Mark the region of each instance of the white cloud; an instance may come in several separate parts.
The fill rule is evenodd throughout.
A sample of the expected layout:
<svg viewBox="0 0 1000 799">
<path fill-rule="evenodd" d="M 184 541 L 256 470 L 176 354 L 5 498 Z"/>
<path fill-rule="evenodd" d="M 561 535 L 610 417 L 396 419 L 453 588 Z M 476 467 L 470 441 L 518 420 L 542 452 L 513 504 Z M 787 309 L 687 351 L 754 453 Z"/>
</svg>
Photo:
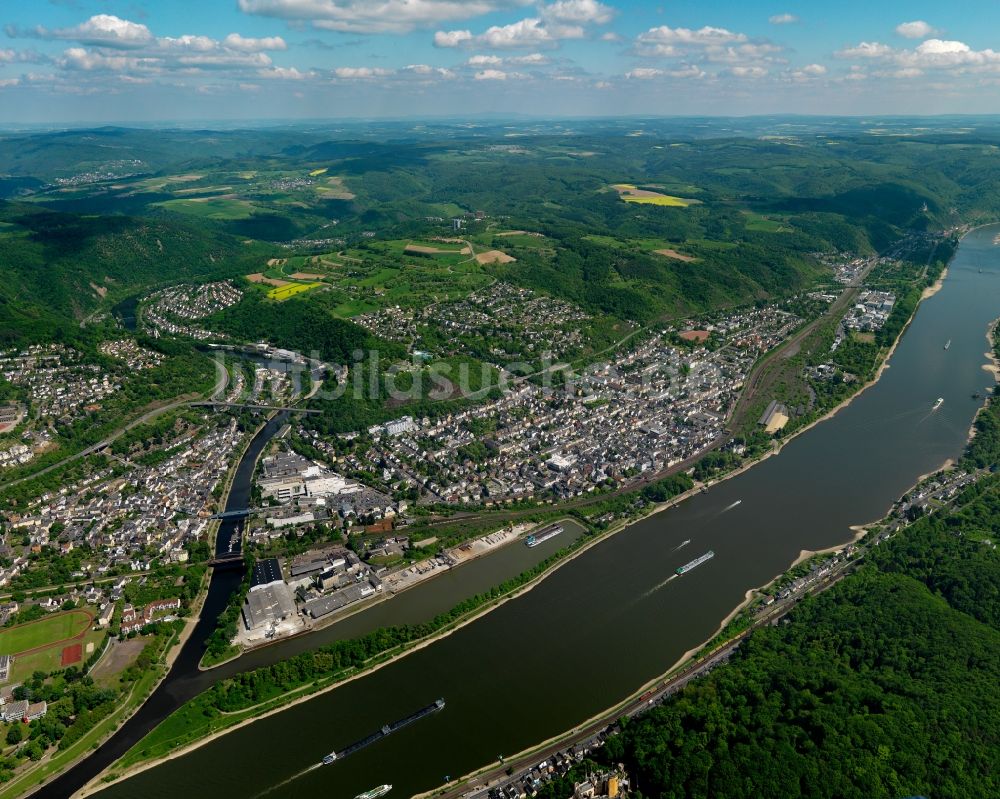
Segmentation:
<svg viewBox="0 0 1000 799">
<path fill-rule="evenodd" d="M 287 50 L 287 45 L 283 38 L 279 36 L 260 38 L 246 38 L 237 33 L 230 33 L 222 42 L 223 46 L 229 49 L 247 52 L 256 52 L 268 50 Z"/>
<path fill-rule="evenodd" d="M 480 38 L 483 44 L 488 47 L 499 49 L 526 47 L 548 44 L 553 41 L 553 36 L 538 18 L 527 18 L 517 22 L 502 26 L 494 26 L 489 28 Z"/>
<path fill-rule="evenodd" d="M 508 73 L 501 70 L 493 69 L 486 69 L 476 73 L 474 79 L 478 81 L 490 80 L 497 81 L 508 80 Z"/>
<path fill-rule="evenodd" d="M 730 74 L 738 78 L 757 79 L 765 77 L 768 73 L 768 69 L 758 66 L 735 66 L 729 69 Z"/>
<path fill-rule="evenodd" d="M 238 7 L 244 13 L 296 21 L 310 21 L 315 28 L 360 33 L 408 32 L 417 28 L 458 20 L 472 18 L 496 11 L 527 5 L 530 0 L 238 0 Z"/>
<path fill-rule="evenodd" d="M 57 65 L 64 69 L 86 71 L 102 70 L 119 71 L 129 68 L 136 69 L 143 67 L 143 59 L 121 55 L 106 55 L 79 47 L 66 49 L 62 58 L 56 60 Z"/>
<path fill-rule="evenodd" d="M 236 54 L 222 52 L 224 53 L 197 53 L 178 56 L 176 60 L 176 65 L 183 68 L 219 69 L 252 68 L 256 69 L 268 67 L 272 64 L 270 57 L 263 53 L 256 53 Z M 171 66 L 171 64 L 164 64 L 164 66 Z"/>
<path fill-rule="evenodd" d="M 628 79 L 635 79 L 646 80 L 655 78 L 663 75 L 664 74 L 663 70 L 657 68 L 639 67 L 626 73 L 625 76 Z"/>
<path fill-rule="evenodd" d="M 387 69 L 364 67 L 339 67 L 333 70 L 334 75 L 338 78 L 345 79 L 368 79 L 390 75 L 392 71 Z"/>
<path fill-rule="evenodd" d="M 799 19 L 796 15 L 789 13 L 783 13 L 779 14 L 773 15 L 768 20 L 771 25 L 784 25 L 797 23 Z"/>
<path fill-rule="evenodd" d="M 741 33 L 735 33 L 723 28 L 705 26 L 697 30 L 684 28 L 672 28 L 665 25 L 650 29 L 637 37 L 637 41 L 641 44 L 657 47 L 673 48 L 678 46 L 687 47 L 707 47 L 718 46 L 747 41 L 746 35 Z"/>
<path fill-rule="evenodd" d="M 614 42 L 618 42 L 622 40 L 620 34 L 610 31 L 609 31 L 602 34 L 600 38 L 603 41 Z"/>
<path fill-rule="evenodd" d="M 493 49 L 505 49 L 547 47 L 557 47 L 559 41 L 569 39 L 582 39 L 588 36 L 588 26 L 602 25 L 613 20 L 616 10 L 595 0 L 557 0 L 547 5 L 538 4 L 538 16 L 525 18 L 509 24 L 492 26 L 482 33 L 474 36 L 469 30 L 437 31 L 434 37 L 434 45 L 441 48 L 466 47 L 479 47 Z M 526 0 L 516 0 L 524 5 Z"/>
<path fill-rule="evenodd" d="M 215 50 L 219 43 L 207 36 L 185 35 L 176 38 L 168 37 L 161 38 L 156 41 L 156 45 L 161 48 L 168 50 L 203 52 L 209 52 Z"/>
<path fill-rule="evenodd" d="M 707 73 L 695 65 L 687 65 L 678 69 L 670 70 L 666 73 L 669 77 L 680 78 L 701 78 L 705 77 Z"/>
<path fill-rule="evenodd" d="M 435 34 L 434 45 L 442 48 L 464 46 L 474 46 L 492 49 L 513 49 L 527 47 L 552 46 L 561 38 L 581 38 L 585 35 L 584 28 L 575 26 L 562 26 L 555 32 L 538 18 L 527 18 L 502 26 L 492 26 L 483 33 L 475 36 L 466 30 L 440 31 Z"/>
<path fill-rule="evenodd" d="M 8 78 L 4 79 L 0 79 L 0 88 L 6 88 L 16 86 L 20 83 L 20 79 L 16 78 Z"/>
<path fill-rule="evenodd" d="M 763 41 L 762 43 L 746 43 L 725 47 L 707 47 L 704 51 L 706 59 L 713 62 L 733 64 L 772 59 L 775 54 L 780 53 L 783 48 Z"/>
<path fill-rule="evenodd" d="M 826 75 L 828 70 L 824 65 L 814 63 L 803 66 L 799 69 L 793 70 L 788 74 L 791 79 L 796 82 L 806 82 Z"/>
<path fill-rule="evenodd" d="M 515 56 L 507 58 L 507 63 L 522 65 L 541 65 L 548 64 L 550 59 L 541 53 L 533 53 L 521 56 Z"/>
<path fill-rule="evenodd" d="M 282 67 L 278 66 L 267 69 L 262 69 L 258 71 L 258 75 L 263 78 L 283 80 L 303 80 L 308 78 L 315 77 L 315 73 L 311 71 L 303 72 L 294 67 Z"/>
<path fill-rule="evenodd" d="M 474 38 L 470 30 L 455 30 L 453 31 L 439 31 L 435 33 L 433 42 L 435 47 L 442 48 L 454 48 L 467 43 L 471 43 Z"/>
<path fill-rule="evenodd" d="M 447 79 L 451 79 L 455 77 L 455 73 L 450 69 L 422 64 L 413 64 L 404 67 L 402 71 L 408 73 L 424 77 L 439 77 Z"/>
<path fill-rule="evenodd" d="M 540 13 L 543 19 L 555 21 L 560 23 L 604 25 L 611 21 L 616 13 L 615 9 L 594 0 L 558 0 L 547 6 L 541 6 Z"/>
<path fill-rule="evenodd" d="M 746 34 L 719 27 L 707 26 L 695 29 L 662 25 L 638 34 L 632 51 L 634 55 L 645 58 L 682 59 L 686 62 L 699 62 L 744 67 L 738 74 L 749 75 L 755 69 L 764 69 L 764 65 L 784 61 L 777 56 L 784 48 L 765 40 L 750 40 Z"/>
<path fill-rule="evenodd" d="M 893 48 L 887 45 L 877 42 L 872 42 L 862 41 L 858 45 L 840 50 L 835 54 L 839 57 L 846 58 L 881 58 L 889 55 L 894 52 Z"/>
<path fill-rule="evenodd" d="M 873 42 L 862 42 L 858 45 L 839 51 L 836 56 L 847 59 L 865 59 L 893 65 L 901 69 L 972 71 L 976 72 L 1000 70 L 1000 53 L 991 49 L 975 50 L 965 43 L 960 41 L 932 38 L 924 41 L 912 49 L 896 49 L 884 44 Z"/>
<path fill-rule="evenodd" d="M 899 24 L 895 29 L 896 33 L 904 38 L 913 39 L 924 39 L 939 32 L 925 21 L 919 20 Z"/>
<path fill-rule="evenodd" d="M 478 54 L 470 57 L 466 63 L 469 66 L 475 67 L 490 66 L 498 66 L 503 63 L 503 59 L 494 55 L 486 55 Z"/>
<path fill-rule="evenodd" d="M 38 38 L 76 41 L 86 45 L 124 49 L 141 48 L 153 43 L 154 37 L 147 26 L 107 14 L 100 14 L 91 17 L 83 23 L 74 27 L 51 30 L 39 26 L 25 33 Z"/>
</svg>

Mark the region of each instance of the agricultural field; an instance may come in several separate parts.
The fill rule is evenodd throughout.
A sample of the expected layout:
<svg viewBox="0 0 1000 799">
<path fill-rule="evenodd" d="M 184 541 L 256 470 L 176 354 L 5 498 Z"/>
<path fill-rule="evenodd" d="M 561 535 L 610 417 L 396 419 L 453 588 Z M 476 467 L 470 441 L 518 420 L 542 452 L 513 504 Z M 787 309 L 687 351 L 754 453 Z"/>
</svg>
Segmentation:
<svg viewBox="0 0 1000 799">
<path fill-rule="evenodd" d="M 280 302 L 284 301 L 292 297 L 324 285 L 319 282 L 309 282 L 307 283 L 289 283 L 285 285 L 272 288 L 267 293 L 267 298 Z"/>
<path fill-rule="evenodd" d="M 0 630 L 0 654 L 13 655 L 14 659 L 10 681 L 17 682 L 37 671 L 52 672 L 71 665 L 81 665 L 106 634 L 104 630 L 92 631 L 93 615 L 89 610 L 74 610 L 56 614 L 34 621 Z"/>
<path fill-rule="evenodd" d="M 237 199 L 234 194 L 220 197 L 186 198 L 174 199 L 154 204 L 166 210 L 206 219 L 217 220 L 239 220 L 249 218 L 255 207 L 245 200 Z"/>
<path fill-rule="evenodd" d="M 679 197 L 645 189 L 641 189 L 633 184 L 613 184 L 612 189 L 618 192 L 619 198 L 629 203 L 685 208 L 695 204 L 700 204 L 700 200 Z"/>
</svg>

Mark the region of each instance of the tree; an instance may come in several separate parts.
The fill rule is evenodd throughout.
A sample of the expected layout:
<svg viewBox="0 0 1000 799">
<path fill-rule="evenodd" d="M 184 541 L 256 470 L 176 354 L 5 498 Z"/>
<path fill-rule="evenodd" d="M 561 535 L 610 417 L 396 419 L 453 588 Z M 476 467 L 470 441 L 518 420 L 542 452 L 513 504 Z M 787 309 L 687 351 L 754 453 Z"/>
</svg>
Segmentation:
<svg viewBox="0 0 1000 799">
<path fill-rule="evenodd" d="M 21 742 L 24 738 L 24 734 L 23 725 L 19 722 L 14 722 L 7 732 L 6 741 L 8 745 L 15 745 Z"/>
</svg>

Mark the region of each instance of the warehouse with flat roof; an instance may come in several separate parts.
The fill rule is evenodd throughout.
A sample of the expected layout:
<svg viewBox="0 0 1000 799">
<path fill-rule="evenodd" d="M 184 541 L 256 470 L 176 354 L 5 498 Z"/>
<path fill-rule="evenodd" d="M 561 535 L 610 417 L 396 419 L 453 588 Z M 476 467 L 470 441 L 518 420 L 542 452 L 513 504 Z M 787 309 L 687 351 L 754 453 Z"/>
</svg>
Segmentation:
<svg viewBox="0 0 1000 799">
<path fill-rule="evenodd" d="M 252 589 L 248 594 L 242 610 L 244 622 L 249 631 L 260 630 L 287 620 L 296 616 L 296 607 L 293 595 L 290 588 L 283 582 L 269 584 L 261 587 L 257 590 Z"/>
<path fill-rule="evenodd" d="M 277 558 L 269 558 L 256 561 L 254 567 L 250 587 L 250 592 L 254 592 L 275 584 L 283 583 L 283 578 L 279 562 Z"/>
</svg>

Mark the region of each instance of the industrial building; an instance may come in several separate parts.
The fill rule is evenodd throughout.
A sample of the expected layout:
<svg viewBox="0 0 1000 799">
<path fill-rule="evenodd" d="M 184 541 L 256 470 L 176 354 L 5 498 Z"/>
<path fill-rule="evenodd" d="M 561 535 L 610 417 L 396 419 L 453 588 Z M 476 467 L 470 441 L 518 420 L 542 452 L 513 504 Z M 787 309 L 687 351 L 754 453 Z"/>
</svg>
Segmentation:
<svg viewBox="0 0 1000 799">
<path fill-rule="evenodd" d="M 265 630 L 270 627 L 275 627 L 282 622 L 295 618 L 296 614 L 296 607 L 293 595 L 290 588 L 282 581 L 261 586 L 256 590 L 252 589 L 248 594 L 242 610 L 244 622 L 249 631 Z"/>
<path fill-rule="evenodd" d="M 270 558 L 260 560 L 255 563 L 251 580 L 250 589 L 250 593 L 284 582 L 279 562 L 277 558 Z"/>
</svg>

